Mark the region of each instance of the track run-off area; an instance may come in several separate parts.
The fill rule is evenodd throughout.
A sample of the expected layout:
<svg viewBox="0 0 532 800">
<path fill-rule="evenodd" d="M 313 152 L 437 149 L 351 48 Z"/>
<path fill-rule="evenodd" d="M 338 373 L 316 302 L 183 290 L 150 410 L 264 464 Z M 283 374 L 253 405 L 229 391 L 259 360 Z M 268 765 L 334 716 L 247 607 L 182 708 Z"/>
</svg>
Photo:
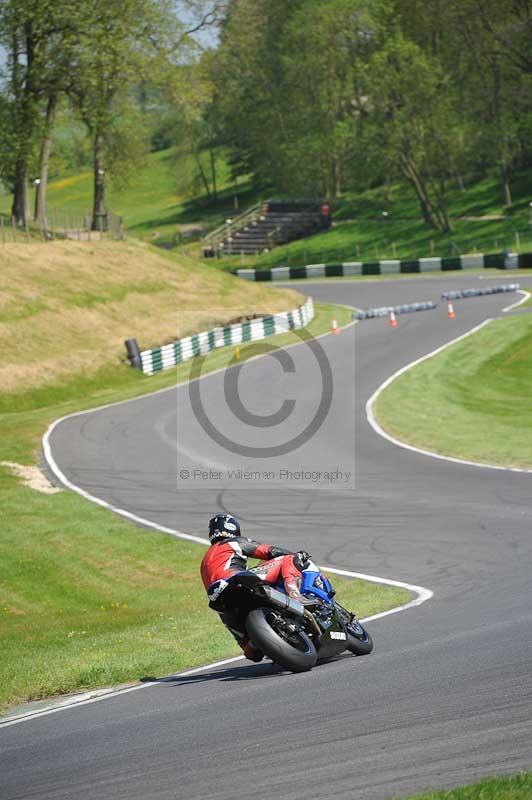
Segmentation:
<svg viewBox="0 0 532 800">
<path fill-rule="evenodd" d="M 283 674 L 269 663 L 254 665 L 242 660 L 160 681 L 154 685 L 0 729 L 1 798 L 134 798 L 223 800 L 258 795 L 298 800 L 310 796 L 385 799 L 532 768 L 532 594 L 530 571 L 532 556 L 530 475 L 440 460 L 403 448 L 377 434 L 367 421 L 366 402 L 392 374 L 491 318 L 500 316 L 516 296 L 494 295 L 457 302 L 457 317 L 449 321 L 445 303 L 434 311 L 401 316 L 395 330 L 383 319 L 364 321 L 319 341 L 330 370 L 333 390 L 328 415 L 299 452 L 280 454 L 272 467 L 294 475 L 301 460 L 310 472 L 330 471 L 334 465 L 350 477 L 343 482 L 247 481 L 225 475 L 227 464 L 237 470 L 253 457 L 228 451 L 199 428 L 188 385 L 65 419 L 54 428 L 48 440 L 51 456 L 68 481 L 107 504 L 157 525 L 204 538 L 207 519 L 219 509 L 239 516 L 245 536 L 310 551 L 317 562 L 349 571 L 397 579 L 435 592 L 429 602 L 368 624 L 376 645 L 369 658 L 345 656 L 300 675 Z M 307 344 L 290 348 L 291 365 L 266 355 L 242 365 L 240 388 L 244 405 L 258 417 L 277 412 L 285 398 L 294 397 L 297 411 L 282 423 L 295 435 L 320 388 Z M 317 299 L 365 308 L 435 299 L 447 290 L 516 281 L 499 272 L 493 276 L 466 274 L 374 282 L 322 281 L 300 289 Z M 225 403 L 227 372 L 217 372 L 198 382 L 208 417 L 237 440 L 244 429 Z M 255 416 L 246 446 L 259 448 L 266 436 Z M 220 478 L 178 479 L 182 470 L 220 470 Z M 518 276 L 522 289 L 531 289 L 532 278 Z M 508 398 L 508 414 L 519 415 Z"/>
</svg>

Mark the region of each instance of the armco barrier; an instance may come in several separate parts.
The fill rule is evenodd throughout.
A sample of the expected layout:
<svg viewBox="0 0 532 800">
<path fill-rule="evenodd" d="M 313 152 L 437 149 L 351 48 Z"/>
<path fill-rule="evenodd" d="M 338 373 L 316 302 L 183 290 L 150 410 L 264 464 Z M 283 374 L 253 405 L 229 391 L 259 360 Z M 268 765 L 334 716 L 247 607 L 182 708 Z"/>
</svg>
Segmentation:
<svg viewBox="0 0 532 800">
<path fill-rule="evenodd" d="M 449 300 L 462 299 L 466 298 L 518 291 L 521 286 L 518 284 L 508 284 L 499 286 L 457 290 L 452 290 L 444 292 L 441 296 L 443 300 Z"/>
<path fill-rule="evenodd" d="M 308 324 L 314 317 L 313 299 L 309 297 L 305 304 L 293 310 L 217 328 L 177 340 L 169 344 L 140 352 L 141 369 L 146 375 L 169 368 L 198 355 L 203 355 L 217 348 L 229 345 L 237 345 L 252 341 L 260 340 L 272 335 L 302 328 Z"/>
<path fill-rule="evenodd" d="M 295 267 L 281 266 L 270 269 L 237 269 L 236 274 L 241 278 L 254 281 L 281 281 L 325 277 L 340 277 L 364 275 L 398 274 L 490 268 L 507 269 L 532 268 L 532 253 L 478 254 L 438 258 L 433 257 L 405 260 L 385 260 L 370 262 L 351 262 L 314 264 Z"/>
<path fill-rule="evenodd" d="M 373 308 L 352 313 L 353 319 L 363 320 L 387 316 L 392 312 L 396 315 L 401 314 L 436 309 L 437 303 L 430 301 L 424 301 L 415 303 Z"/>
</svg>

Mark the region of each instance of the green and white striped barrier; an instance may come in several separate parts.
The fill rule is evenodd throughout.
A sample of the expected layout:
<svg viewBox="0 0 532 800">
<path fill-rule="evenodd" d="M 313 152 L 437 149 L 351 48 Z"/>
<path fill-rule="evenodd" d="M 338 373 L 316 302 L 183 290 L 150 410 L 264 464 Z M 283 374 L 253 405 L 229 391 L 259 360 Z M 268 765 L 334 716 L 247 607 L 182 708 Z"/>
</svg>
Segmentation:
<svg viewBox="0 0 532 800">
<path fill-rule="evenodd" d="M 195 356 L 204 355 L 215 349 L 226 346 L 242 344 L 263 339 L 269 336 L 305 327 L 314 317 L 313 298 L 308 298 L 305 304 L 291 311 L 270 315 L 231 325 L 216 328 L 177 340 L 169 344 L 140 352 L 141 367 L 142 373 L 151 374 L 172 367 Z"/>
<path fill-rule="evenodd" d="M 281 266 L 270 269 L 237 269 L 236 274 L 241 278 L 254 281 L 282 281 L 324 277 L 416 273 L 487 268 L 512 269 L 532 267 L 532 253 L 511 254 L 478 254 L 447 257 L 433 257 L 405 260 L 385 260 L 369 262 L 351 262 L 314 264 L 296 267 Z"/>
</svg>

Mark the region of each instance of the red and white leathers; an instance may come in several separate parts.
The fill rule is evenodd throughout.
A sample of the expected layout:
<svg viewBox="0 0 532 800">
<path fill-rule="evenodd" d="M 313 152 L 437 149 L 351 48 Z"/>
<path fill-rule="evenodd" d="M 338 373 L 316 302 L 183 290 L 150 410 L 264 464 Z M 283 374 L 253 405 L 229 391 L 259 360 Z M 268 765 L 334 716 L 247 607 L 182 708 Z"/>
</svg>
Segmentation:
<svg viewBox="0 0 532 800">
<path fill-rule="evenodd" d="M 203 559 L 201 565 L 201 575 L 204 586 L 207 590 L 215 581 L 228 578 L 247 568 L 247 557 L 262 559 L 261 563 L 254 570 L 268 583 L 276 583 L 281 577 L 284 581 L 287 593 L 297 592 L 300 583 L 301 573 L 294 563 L 294 554 L 285 548 L 259 543 L 244 537 L 233 537 L 212 544 Z"/>
<path fill-rule="evenodd" d="M 298 597 L 301 583 L 301 573 L 294 563 L 294 554 L 285 548 L 259 543 L 245 537 L 235 536 L 213 543 L 203 558 L 201 565 L 201 577 L 206 590 L 217 581 L 228 578 L 246 569 L 248 557 L 261 559 L 261 563 L 253 569 L 266 583 L 276 584 L 282 577 L 287 594 Z M 262 660 L 263 654 L 252 646 L 244 632 L 237 631 L 234 626 L 234 621 L 231 613 L 220 613 L 221 619 L 233 634 L 248 659 L 258 662 Z"/>
</svg>

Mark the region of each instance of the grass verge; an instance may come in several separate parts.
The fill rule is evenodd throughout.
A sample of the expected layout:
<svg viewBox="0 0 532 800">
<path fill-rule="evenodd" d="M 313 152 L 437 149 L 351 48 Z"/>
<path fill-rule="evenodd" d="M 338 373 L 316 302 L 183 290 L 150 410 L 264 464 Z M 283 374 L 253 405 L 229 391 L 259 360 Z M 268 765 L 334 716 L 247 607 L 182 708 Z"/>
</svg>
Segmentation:
<svg viewBox="0 0 532 800">
<path fill-rule="evenodd" d="M 532 774 L 524 773 L 520 775 L 509 777 L 501 777 L 486 779 L 472 785 L 460 787 L 447 791 L 441 791 L 424 793 L 408 799 L 411 800 L 529 800 L 532 796 Z"/>
<path fill-rule="evenodd" d="M 415 446 L 442 454 L 491 464 L 527 468 L 532 467 L 532 408 L 530 402 L 532 387 L 532 316 L 522 315 L 493 321 L 476 333 L 408 371 L 395 380 L 379 397 L 376 404 L 376 416 L 383 428 L 397 438 Z"/>
<path fill-rule="evenodd" d="M 0 708 L 56 694 L 135 680 L 147 675 L 159 675 L 237 654 L 239 649 L 213 613 L 208 610 L 197 570 L 204 550 L 199 546 L 139 529 L 69 492 L 45 496 L 24 486 L 5 468 L 0 466 L 0 489 L 3 500 L 3 515 L 0 539 Z M 82 409 L 137 396 L 186 380 L 190 366 L 190 362 L 149 378 L 130 369 L 111 367 L 28 392 L 0 396 L 0 458 L 30 464 L 34 462 L 42 432 L 54 418 Z M 404 603 L 409 594 L 402 590 L 332 576 L 341 601 L 363 615 Z M 316 304 L 316 317 L 306 331 L 274 337 L 275 345 L 286 345 L 328 330 L 333 315 L 343 325 L 350 320 L 349 308 Z M 232 353 L 230 347 L 207 355 L 203 372 L 221 367 Z M 261 352 L 261 342 L 240 347 L 243 361 Z"/>
</svg>

